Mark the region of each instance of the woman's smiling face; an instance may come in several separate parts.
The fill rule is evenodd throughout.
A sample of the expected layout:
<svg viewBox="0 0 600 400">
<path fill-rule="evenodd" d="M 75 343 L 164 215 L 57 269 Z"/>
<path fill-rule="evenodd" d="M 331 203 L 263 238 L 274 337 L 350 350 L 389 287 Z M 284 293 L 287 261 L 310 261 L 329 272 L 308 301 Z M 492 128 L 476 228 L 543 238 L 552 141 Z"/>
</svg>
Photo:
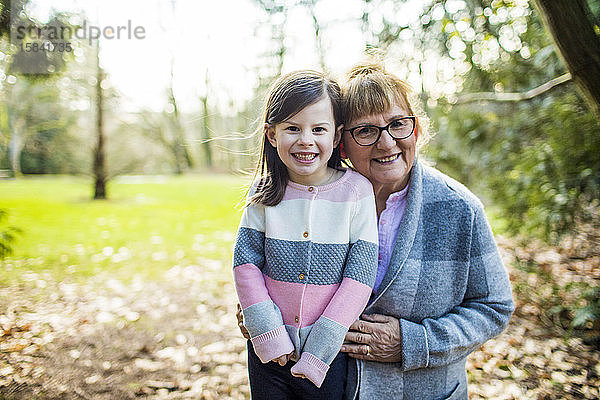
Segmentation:
<svg viewBox="0 0 600 400">
<path fill-rule="evenodd" d="M 380 139 L 374 144 L 370 146 L 361 146 L 356 143 L 349 132 L 345 132 L 343 136 L 343 143 L 345 152 L 355 169 L 370 180 L 377 194 L 381 189 L 388 194 L 403 189 L 408 183 L 411 170 L 415 160 L 418 131 L 416 127 L 414 133 L 406 139 L 397 140 L 392 138 L 387 131 L 382 132 Z M 346 124 L 346 129 L 350 129 L 358 126 L 367 125 L 386 126 L 391 120 L 409 115 L 405 109 L 394 104 L 387 112 L 361 117 L 353 120 Z"/>
</svg>

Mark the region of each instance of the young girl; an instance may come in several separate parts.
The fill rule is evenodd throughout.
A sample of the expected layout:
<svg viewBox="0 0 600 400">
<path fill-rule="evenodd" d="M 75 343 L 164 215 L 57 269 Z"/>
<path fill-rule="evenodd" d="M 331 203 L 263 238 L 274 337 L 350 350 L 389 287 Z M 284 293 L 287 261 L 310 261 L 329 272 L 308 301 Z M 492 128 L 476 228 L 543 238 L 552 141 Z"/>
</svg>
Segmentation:
<svg viewBox="0 0 600 400">
<path fill-rule="evenodd" d="M 251 340 L 248 345 L 248 365 L 252 399 L 283 399 L 287 398 L 324 399 L 342 398 L 346 377 L 346 356 L 339 351 L 349 326 L 358 318 L 368 301 L 376 275 L 377 261 L 377 220 L 372 186 L 365 177 L 348 169 L 341 169 L 339 144 L 342 132 L 341 97 L 339 86 L 319 72 L 299 71 L 281 77 L 272 87 L 265 107 L 262 149 L 257 171 L 260 176 L 250 190 L 237 235 L 233 260 L 235 285 Z"/>
</svg>

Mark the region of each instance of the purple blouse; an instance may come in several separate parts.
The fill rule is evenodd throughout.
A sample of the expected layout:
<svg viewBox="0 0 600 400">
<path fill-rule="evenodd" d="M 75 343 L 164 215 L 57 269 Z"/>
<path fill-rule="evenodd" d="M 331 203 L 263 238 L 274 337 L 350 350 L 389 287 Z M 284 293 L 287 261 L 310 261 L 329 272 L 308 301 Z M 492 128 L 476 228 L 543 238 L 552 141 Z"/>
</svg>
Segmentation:
<svg viewBox="0 0 600 400">
<path fill-rule="evenodd" d="M 377 293 L 384 276 L 387 271 L 395 244 L 396 238 L 405 209 L 409 184 L 405 188 L 398 192 L 392 193 L 388 198 L 386 202 L 386 207 L 382 212 L 379 218 L 378 225 L 379 253 L 376 280 L 374 285 L 373 292 Z"/>
</svg>

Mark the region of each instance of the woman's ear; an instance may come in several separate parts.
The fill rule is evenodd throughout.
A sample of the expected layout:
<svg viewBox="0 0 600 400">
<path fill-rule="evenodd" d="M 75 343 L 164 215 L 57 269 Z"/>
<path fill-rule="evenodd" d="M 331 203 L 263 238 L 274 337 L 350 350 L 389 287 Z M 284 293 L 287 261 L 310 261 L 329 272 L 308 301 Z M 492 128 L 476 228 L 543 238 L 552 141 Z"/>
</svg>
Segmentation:
<svg viewBox="0 0 600 400">
<path fill-rule="evenodd" d="M 335 147 L 339 144 L 340 144 L 343 131 L 343 127 L 344 125 L 342 124 L 336 128 L 336 131 L 334 137 L 333 147 Z"/>
<path fill-rule="evenodd" d="M 343 141 L 341 141 L 339 147 L 340 145 L 340 156 L 342 160 L 344 160 L 348 158 L 346 153 L 345 152 L 343 145 Z"/>
<path fill-rule="evenodd" d="M 334 140 L 334 147 L 338 145 L 339 142 L 341 160 L 342 159 L 347 159 L 347 156 L 344 150 L 342 137 L 343 133 L 343 129 L 344 125 L 342 123 L 336 130 L 336 134 Z"/>
<path fill-rule="evenodd" d="M 414 130 L 415 140 L 418 140 L 419 131 L 419 127 L 418 120 L 419 119 L 415 118 L 415 126 Z"/>
<path fill-rule="evenodd" d="M 265 123 L 264 126 L 264 132 L 268 140 L 274 148 L 277 146 L 276 141 L 275 128 L 271 124 Z"/>
</svg>

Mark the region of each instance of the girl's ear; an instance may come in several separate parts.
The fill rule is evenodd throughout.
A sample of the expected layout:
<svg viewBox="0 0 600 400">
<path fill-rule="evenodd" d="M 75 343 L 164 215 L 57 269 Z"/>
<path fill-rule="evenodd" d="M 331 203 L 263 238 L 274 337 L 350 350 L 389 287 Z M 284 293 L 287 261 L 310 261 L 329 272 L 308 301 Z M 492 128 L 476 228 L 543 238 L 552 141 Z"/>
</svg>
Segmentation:
<svg viewBox="0 0 600 400">
<path fill-rule="evenodd" d="M 276 141 L 275 128 L 271 124 L 265 123 L 264 126 L 264 131 L 267 138 L 273 147 L 277 147 Z"/>
</svg>

